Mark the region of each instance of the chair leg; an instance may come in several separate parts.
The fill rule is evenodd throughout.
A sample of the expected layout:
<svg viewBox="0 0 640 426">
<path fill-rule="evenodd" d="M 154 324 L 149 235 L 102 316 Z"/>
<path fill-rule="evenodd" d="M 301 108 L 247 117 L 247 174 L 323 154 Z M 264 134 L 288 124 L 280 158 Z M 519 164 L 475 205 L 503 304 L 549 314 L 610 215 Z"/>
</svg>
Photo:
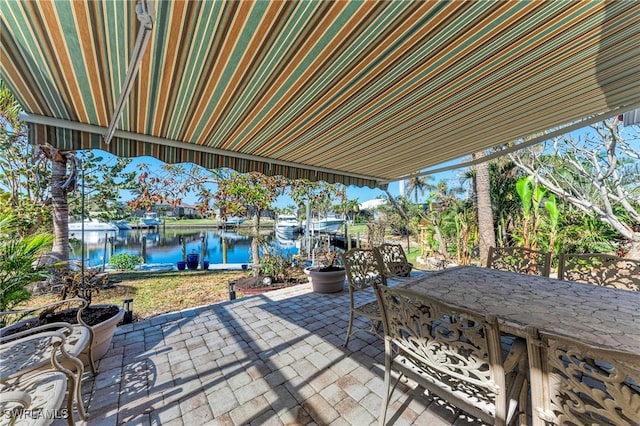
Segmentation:
<svg viewBox="0 0 640 426">
<path fill-rule="evenodd" d="M 529 396 L 528 391 L 529 389 L 528 380 L 525 378 L 522 391 L 521 390 L 519 401 L 519 411 L 520 413 L 518 417 L 519 423 L 520 426 L 528 426 L 528 406 Z"/>
<path fill-rule="evenodd" d="M 372 330 L 372 334 L 377 335 L 381 334 L 379 332 L 382 327 L 382 321 L 378 320 L 371 320 Z"/>
<path fill-rule="evenodd" d="M 60 371 L 66 375 L 68 380 L 67 401 L 68 416 L 67 419 L 71 426 L 73 423 L 73 401 L 76 400 L 77 412 L 81 419 L 82 420 L 86 421 L 88 418 L 81 396 L 81 383 L 84 370 L 83 363 L 77 358 L 68 355 L 63 351 L 64 355 L 66 356 L 65 361 L 73 364 L 75 368 L 75 373 L 60 364 L 54 352 L 52 356 L 53 365 Z"/>
<path fill-rule="evenodd" d="M 391 393 L 394 391 L 390 389 L 390 380 L 391 378 L 390 369 L 388 366 L 385 368 L 384 391 L 384 399 L 381 406 L 381 412 L 379 422 L 379 426 L 384 426 L 385 424 L 387 410 L 391 395 Z M 387 364 L 387 361 L 384 362 Z"/>
<path fill-rule="evenodd" d="M 348 327 L 345 341 L 344 346 L 346 348 L 350 339 L 353 324 L 353 320 L 354 316 L 353 310 L 350 310 L 350 314 Z"/>
</svg>

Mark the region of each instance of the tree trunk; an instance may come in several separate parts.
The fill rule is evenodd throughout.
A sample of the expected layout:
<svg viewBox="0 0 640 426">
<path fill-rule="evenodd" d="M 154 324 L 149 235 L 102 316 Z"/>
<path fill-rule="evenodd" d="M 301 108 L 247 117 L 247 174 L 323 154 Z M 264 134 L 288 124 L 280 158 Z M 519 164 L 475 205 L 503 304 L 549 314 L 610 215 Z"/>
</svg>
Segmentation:
<svg viewBox="0 0 640 426">
<path fill-rule="evenodd" d="M 640 234 L 639 232 L 635 232 L 632 237 L 630 243 L 631 241 L 631 246 L 629 252 L 624 256 L 627 258 L 636 260 L 640 260 Z"/>
<path fill-rule="evenodd" d="M 486 265 L 488 256 L 489 248 L 496 245 L 494 224 L 492 207 L 491 202 L 491 189 L 488 162 L 484 161 L 475 166 L 476 172 L 476 190 L 478 214 L 479 243 L 480 259 L 481 265 Z M 472 155 L 474 161 L 484 157 L 484 152 L 479 152 Z"/>
<path fill-rule="evenodd" d="M 67 161 L 65 156 L 61 156 L 60 158 L 52 161 L 51 187 L 51 191 L 53 218 L 53 228 L 54 238 L 51 256 L 53 261 L 69 261 L 69 240 L 68 223 L 69 209 L 66 190 L 63 188 L 66 178 Z"/>
</svg>

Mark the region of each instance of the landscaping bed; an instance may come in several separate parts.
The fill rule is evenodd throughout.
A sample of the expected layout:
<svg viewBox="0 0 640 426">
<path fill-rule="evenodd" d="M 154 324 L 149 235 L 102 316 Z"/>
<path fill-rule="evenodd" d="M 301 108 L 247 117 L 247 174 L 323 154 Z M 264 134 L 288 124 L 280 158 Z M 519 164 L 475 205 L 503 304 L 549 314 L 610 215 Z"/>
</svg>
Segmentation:
<svg viewBox="0 0 640 426">
<path fill-rule="evenodd" d="M 257 294 L 293 286 L 306 283 L 307 279 L 301 278 L 291 277 L 276 281 L 265 280 L 265 276 L 261 276 L 257 277 L 250 277 L 242 278 L 236 281 L 235 286 L 236 291 L 246 294 Z"/>
</svg>

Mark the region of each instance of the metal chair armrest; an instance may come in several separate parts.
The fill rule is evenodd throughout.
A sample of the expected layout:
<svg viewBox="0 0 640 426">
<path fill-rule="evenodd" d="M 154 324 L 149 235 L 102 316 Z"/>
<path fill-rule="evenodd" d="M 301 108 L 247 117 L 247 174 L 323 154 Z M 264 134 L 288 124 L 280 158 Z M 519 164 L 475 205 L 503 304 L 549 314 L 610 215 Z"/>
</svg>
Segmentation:
<svg viewBox="0 0 640 426">
<path fill-rule="evenodd" d="M 0 345 L 18 340 L 26 336 L 38 334 L 45 331 L 52 330 L 59 330 L 63 332 L 66 336 L 70 335 L 73 331 L 73 325 L 65 322 L 58 322 L 54 323 L 46 324 L 23 331 L 12 334 L 0 336 Z"/>
</svg>

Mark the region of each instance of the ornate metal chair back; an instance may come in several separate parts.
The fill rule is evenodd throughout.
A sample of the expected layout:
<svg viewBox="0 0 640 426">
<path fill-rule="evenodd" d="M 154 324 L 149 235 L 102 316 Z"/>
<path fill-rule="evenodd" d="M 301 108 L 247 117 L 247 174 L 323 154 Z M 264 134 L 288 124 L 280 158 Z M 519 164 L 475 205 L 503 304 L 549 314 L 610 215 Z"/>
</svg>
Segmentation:
<svg viewBox="0 0 640 426">
<path fill-rule="evenodd" d="M 614 288 L 636 291 L 640 291 L 640 261 L 631 259 L 627 259 L 612 255 L 604 254 L 569 254 L 561 253 L 559 261 L 558 278 L 564 280 L 576 281 Z"/>
<path fill-rule="evenodd" d="M 527 341 L 529 353 L 533 425 L 560 424 L 585 424 L 640 425 L 640 354 L 625 353 L 587 345 L 570 338 L 543 333 L 532 327 L 528 331 Z"/>
<path fill-rule="evenodd" d="M 551 261 L 551 254 L 519 247 L 491 247 L 489 251 L 487 266 L 489 268 L 497 269 L 519 273 L 549 277 Z"/>
<path fill-rule="evenodd" d="M 353 292 L 366 289 L 373 289 L 375 285 L 387 285 L 386 279 L 378 259 L 373 249 L 353 249 L 345 253 L 341 254 L 342 260 L 345 267 L 350 293 Z"/>
<path fill-rule="evenodd" d="M 386 278 L 381 268 L 377 254 L 371 249 L 359 249 L 355 248 L 341 255 L 346 272 L 349 290 L 349 321 L 344 346 L 348 345 L 351 335 L 362 331 L 380 336 L 379 330 L 382 319 L 378 302 L 374 295 L 374 291 L 376 287 L 387 285 Z M 368 318 L 370 322 L 370 327 L 366 328 L 354 327 L 354 314 Z M 356 304 L 356 293 L 359 293 L 360 303 Z"/>
<path fill-rule="evenodd" d="M 380 261 L 383 266 L 385 274 L 390 277 L 409 277 L 413 266 L 407 259 L 403 247 L 399 244 L 384 243 L 375 248 L 380 257 Z"/>
<path fill-rule="evenodd" d="M 508 408 L 508 399 L 517 401 L 523 385 L 526 366 L 525 345 L 521 342 L 519 359 L 525 360 L 520 365 L 523 371 L 511 374 L 508 381 L 503 363 L 499 328 L 495 316 L 485 316 L 471 311 L 451 306 L 409 290 L 399 288 L 377 287 L 377 293 L 381 307 L 385 334 L 385 383 L 387 387 L 387 396 L 383 406 L 383 421 L 390 398 L 388 378 L 390 369 L 396 369 L 463 410 L 489 423 L 501 424 L 508 423 L 507 418 L 515 415 L 515 407 Z M 515 395 L 511 394 L 515 386 L 519 389 Z"/>
</svg>

